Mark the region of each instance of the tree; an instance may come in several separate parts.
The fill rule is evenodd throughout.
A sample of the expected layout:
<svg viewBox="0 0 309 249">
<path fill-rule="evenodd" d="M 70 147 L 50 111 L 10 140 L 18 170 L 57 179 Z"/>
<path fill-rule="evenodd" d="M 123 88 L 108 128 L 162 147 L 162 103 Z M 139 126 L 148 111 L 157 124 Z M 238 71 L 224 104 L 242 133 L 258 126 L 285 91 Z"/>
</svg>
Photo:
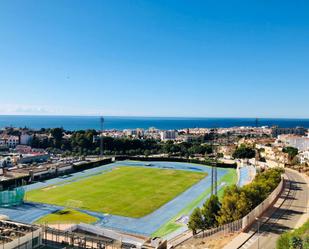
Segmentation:
<svg viewBox="0 0 309 249">
<path fill-rule="evenodd" d="M 229 187 L 226 187 L 222 200 L 221 208 L 219 212 L 218 221 L 220 225 L 232 222 L 241 218 L 247 214 L 249 213 L 251 205 L 249 200 L 241 189 L 235 185 L 233 185 Z"/>
<path fill-rule="evenodd" d="M 147 158 L 150 154 L 150 151 L 148 149 L 144 151 L 144 154 Z"/>
<path fill-rule="evenodd" d="M 251 148 L 247 147 L 246 146 L 242 144 L 242 145 L 237 148 L 236 149 L 233 154 L 233 158 L 246 159 L 254 158 L 255 156 L 255 150 Z"/>
<path fill-rule="evenodd" d="M 303 243 L 302 239 L 298 236 L 292 236 L 290 239 L 289 244 L 289 248 L 292 249 L 302 249 L 303 247 L 303 245 L 302 247 Z"/>
<path fill-rule="evenodd" d="M 263 201 L 277 186 L 281 180 L 281 175 L 284 170 L 277 168 L 273 168 L 265 171 L 261 173 L 257 174 L 253 182 L 247 185 L 240 187 L 234 185 L 226 187 L 222 198 L 221 208 L 218 215 L 218 221 L 220 225 L 235 221 L 243 217 L 249 213 L 253 209 Z"/>
<path fill-rule="evenodd" d="M 203 216 L 200 208 L 196 208 L 192 213 L 189 220 L 188 225 L 189 229 L 191 229 L 194 235 L 197 233 L 197 230 L 204 230 L 204 227 Z"/>
<path fill-rule="evenodd" d="M 63 130 L 64 132 L 63 128 L 52 128 L 50 132 L 55 141 L 55 147 L 60 148 L 63 135 Z"/>
<path fill-rule="evenodd" d="M 218 225 L 217 218 L 218 214 L 220 210 L 220 205 L 218 197 L 215 195 L 211 195 L 209 199 L 205 202 L 202 209 L 202 213 L 204 218 L 204 225 L 205 229 L 208 229 L 214 227 Z"/>
<path fill-rule="evenodd" d="M 287 233 L 283 233 L 278 239 L 276 243 L 276 248 L 279 249 L 289 249 L 290 237 L 291 236 Z"/>
<path fill-rule="evenodd" d="M 286 147 L 281 150 L 285 153 L 287 153 L 289 157 L 289 160 L 292 161 L 298 154 L 298 149 L 293 147 Z"/>
</svg>

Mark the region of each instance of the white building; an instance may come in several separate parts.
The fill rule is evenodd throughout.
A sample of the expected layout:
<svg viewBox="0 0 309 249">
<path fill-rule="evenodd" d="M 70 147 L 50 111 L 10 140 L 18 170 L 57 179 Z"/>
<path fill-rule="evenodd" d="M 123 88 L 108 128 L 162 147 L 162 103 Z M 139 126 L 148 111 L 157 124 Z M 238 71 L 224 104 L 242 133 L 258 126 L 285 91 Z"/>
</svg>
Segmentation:
<svg viewBox="0 0 309 249">
<path fill-rule="evenodd" d="M 10 148 L 15 148 L 19 143 L 19 137 L 17 136 L 8 135 L 4 135 L 0 137 L 0 146 L 4 146 Z"/>
<path fill-rule="evenodd" d="M 145 134 L 144 129 L 138 128 L 137 128 L 136 131 L 137 135 L 141 137 L 144 136 L 144 132 Z"/>
<path fill-rule="evenodd" d="M 178 134 L 177 131 L 173 130 L 168 130 L 164 131 L 161 131 L 160 136 L 161 140 L 164 141 L 172 140 L 176 140 Z"/>
<path fill-rule="evenodd" d="M 126 136 L 136 136 L 137 135 L 137 131 L 134 129 L 127 129 L 123 130 L 123 131 Z"/>
<path fill-rule="evenodd" d="M 23 145 L 29 145 L 31 143 L 33 136 L 26 133 L 22 133 L 24 134 L 21 134 L 20 139 L 20 144 Z"/>
<path fill-rule="evenodd" d="M 309 163 L 309 151 L 303 151 L 305 152 L 301 152 L 298 156 L 300 160 L 301 165 L 302 164 L 305 163 Z"/>
<path fill-rule="evenodd" d="M 292 135 L 280 135 L 278 138 L 278 140 L 284 143 L 289 146 L 297 148 L 300 151 L 305 151 L 309 150 L 309 137 L 304 137 Z"/>
</svg>

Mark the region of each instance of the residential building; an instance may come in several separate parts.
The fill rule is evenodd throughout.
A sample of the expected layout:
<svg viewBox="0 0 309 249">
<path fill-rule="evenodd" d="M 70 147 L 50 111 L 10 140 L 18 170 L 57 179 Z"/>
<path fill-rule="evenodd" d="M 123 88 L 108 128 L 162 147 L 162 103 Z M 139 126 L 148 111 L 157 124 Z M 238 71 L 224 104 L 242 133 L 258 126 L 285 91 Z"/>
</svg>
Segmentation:
<svg viewBox="0 0 309 249">
<path fill-rule="evenodd" d="M 0 138 L 0 146 L 5 147 L 11 148 L 15 148 L 19 143 L 19 138 L 18 136 L 6 135 L 2 135 Z"/>
<path fill-rule="evenodd" d="M 303 136 L 306 134 L 307 131 L 308 130 L 302 127 L 290 128 L 280 128 L 277 126 L 275 126 L 271 128 L 271 133 L 273 137 L 278 137 L 279 135 L 288 134 L 292 134 L 296 135 Z"/>
<path fill-rule="evenodd" d="M 28 154 L 32 152 L 32 150 L 31 146 L 23 145 L 18 145 L 16 146 L 14 151 L 17 153 L 22 154 Z"/>
<path fill-rule="evenodd" d="M 160 136 L 160 137 L 162 141 L 175 140 L 177 137 L 177 131 L 173 130 L 164 130 L 166 131 L 161 131 Z"/>
<path fill-rule="evenodd" d="M 126 136 L 130 136 L 134 137 L 137 136 L 137 130 L 133 129 L 126 129 L 123 131 Z"/>
<path fill-rule="evenodd" d="M 308 166 L 309 164 L 309 150 L 305 151 L 304 151 L 300 153 L 299 154 L 298 156 L 301 164 L 303 164 L 307 163 Z"/>
<path fill-rule="evenodd" d="M 51 156 L 47 153 L 34 152 L 27 154 L 23 154 L 21 155 L 19 161 L 18 159 L 18 163 L 24 164 L 31 163 L 40 163 L 48 161 L 48 160 L 50 157 Z"/>
<path fill-rule="evenodd" d="M 280 146 L 271 145 L 271 146 L 261 144 L 257 144 L 256 147 L 260 152 L 260 156 L 265 159 L 268 166 L 271 167 L 285 167 L 285 165 L 289 163 L 289 161 L 288 154 L 283 152 L 282 149 L 284 149 Z"/>
<path fill-rule="evenodd" d="M 33 136 L 28 134 L 29 133 L 22 133 L 20 136 L 20 144 L 23 145 L 30 145 L 31 142 L 33 138 Z"/>
<path fill-rule="evenodd" d="M 309 137 L 304 137 L 293 135 L 279 135 L 277 141 L 280 141 L 284 143 L 285 145 L 297 148 L 300 151 L 304 151 L 309 150 Z"/>
</svg>

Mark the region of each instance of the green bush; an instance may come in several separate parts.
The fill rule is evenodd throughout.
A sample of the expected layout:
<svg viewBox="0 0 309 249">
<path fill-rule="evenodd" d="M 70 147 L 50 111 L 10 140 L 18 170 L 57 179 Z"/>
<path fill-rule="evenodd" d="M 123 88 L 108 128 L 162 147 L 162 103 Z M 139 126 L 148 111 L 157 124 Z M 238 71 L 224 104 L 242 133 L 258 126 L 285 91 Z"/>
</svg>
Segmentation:
<svg viewBox="0 0 309 249">
<path fill-rule="evenodd" d="M 287 232 L 281 235 L 277 241 L 276 246 L 277 249 L 309 249 L 309 220 L 307 220 L 307 222 L 301 227 L 293 231 Z"/>
<path fill-rule="evenodd" d="M 276 243 L 277 245 L 276 244 L 277 249 L 288 249 L 290 248 L 289 243 L 290 239 L 290 235 L 287 233 L 283 234 L 279 237 L 279 238 Z"/>
<path fill-rule="evenodd" d="M 246 159 L 254 158 L 256 153 L 255 150 L 249 147 L 245 147 L 247 146 L 243 144 L 241 145 L 234 151 L 232 157 L 233 155 L 233 158 L 245 159 L 248 158 Z"/>
<path fill-rule="evenodd" d="M 257 174 L 255 178 L 251 183 L 241 187 L 235 186 L 237 185 L 226 187 L 223 195 L 221 207 L 218 218 L 219 224 L 225 224 L 239 219 L 246 215 L 258 205 L 271 194 L 273 190 L 277 187 L 281 180 L 282 169 L 277 168 L 273 168 Z"/>
<path fill-rule="evenodd" d="M 277 187 L 281 180 L 282 169 L 277 168 L 273 168 L 257 174 L 252 183 L 241 187 L 234 185 L 226 187 L 224 191 L 221 203 L 219 201 L 217 197 L 213 196 L 207 201 L 201 209 L 196 209 L 191 215 L 189 223 L 189 227 L 194 233 L 198 230 L 203 230 L 232 222 L 245 216 L 271 194 L 273 190 Z"/>
</svg>

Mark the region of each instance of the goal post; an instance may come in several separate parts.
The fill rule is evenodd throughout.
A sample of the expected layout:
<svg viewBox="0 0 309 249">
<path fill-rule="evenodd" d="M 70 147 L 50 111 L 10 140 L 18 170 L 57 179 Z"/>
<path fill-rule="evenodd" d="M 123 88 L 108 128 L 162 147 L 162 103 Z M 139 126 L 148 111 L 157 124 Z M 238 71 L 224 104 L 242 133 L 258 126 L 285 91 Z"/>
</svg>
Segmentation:
<svg viewBox="0 0 309 249">
<path fill-rule="evenodd" d="M 69 200 L 67 200 L 65 207 L 71 209 L 80 209 L 83 205 L 83 201 L 71 199 Z"/>
</svg>

